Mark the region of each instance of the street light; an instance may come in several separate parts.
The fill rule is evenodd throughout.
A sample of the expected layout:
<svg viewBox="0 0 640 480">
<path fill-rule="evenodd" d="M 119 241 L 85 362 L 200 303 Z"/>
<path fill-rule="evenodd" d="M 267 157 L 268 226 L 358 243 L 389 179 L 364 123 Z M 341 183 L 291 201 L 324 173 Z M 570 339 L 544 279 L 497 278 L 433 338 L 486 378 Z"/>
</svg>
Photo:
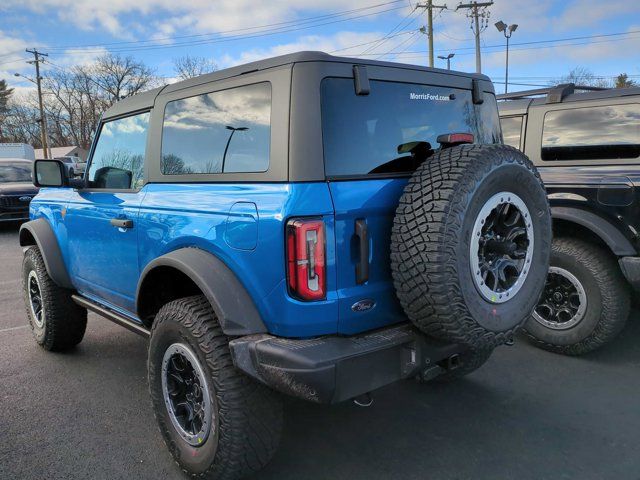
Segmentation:
<svg viewBox="0 0 640 480">
<path fill-rule="evenodd" d="M 227 125 L 225 128 L 231 131 L 230 135 L 226 144 L 225 149 L 223 155 L 223 157 L 221 169 L 221 173 L 224 173 L 224 169 L 225 165 L 227 152 L 232 138 L 236 131 L 245 131 L 249 129 L 248 127 L 235 127 Z"/>
<path fill-rule="evenodd" d="M 505 93 L 507 93 L 508 85 L 508 76 L 509 54 L 509 40 L 513 32 L 515 32 L 518 26 L 517 24 L 513 24 L 509 26 L 500 20 L 495 25 L 498 31 L 503 33 L 506 39 L 506 60 L 505 83 Z"/>
<path fill-rule="evenodd" d="M 456 55 L 453 53 L 449 53 L 447 56 L 443 56 L 439 55 L 438 58 L 441 59 L 446 60 L 447 62 L 447 69 L 450 70 L 450 59 L 454 57 Z"/>
</svg>

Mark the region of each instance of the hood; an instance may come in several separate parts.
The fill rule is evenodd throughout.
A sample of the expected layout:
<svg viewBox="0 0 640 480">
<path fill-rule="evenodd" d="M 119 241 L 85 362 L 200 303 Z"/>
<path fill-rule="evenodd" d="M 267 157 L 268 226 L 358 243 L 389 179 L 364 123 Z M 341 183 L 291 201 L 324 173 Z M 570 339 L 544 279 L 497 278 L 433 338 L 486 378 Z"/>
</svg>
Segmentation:
<svg viewBox="0 0 640 480">
<path fill-rule="evenodd" d="M 5 183 L 0 183 L 0 195 L 26 195 L 35 196 L 38 192 L 38 188 L 29 182 L 9 182 Z"/>
</svg>

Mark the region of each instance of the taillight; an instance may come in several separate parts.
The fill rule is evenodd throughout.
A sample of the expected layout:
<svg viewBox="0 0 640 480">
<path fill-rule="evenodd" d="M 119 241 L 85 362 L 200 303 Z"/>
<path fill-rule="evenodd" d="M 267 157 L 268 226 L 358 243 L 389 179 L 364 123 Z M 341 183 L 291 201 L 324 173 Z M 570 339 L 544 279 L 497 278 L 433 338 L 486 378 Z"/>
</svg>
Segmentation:
<svg viewBox="0 0 640 480">
<path fill-rule="evenodd" d="M 286 230 L 287 240 L 287 279 L 290 292 L 296 297 L 303 300 L 317 300 L 324 299 L 326 295 L 325 231 L 324 221 L 316 219 L 292 219 L 287 224 Z"/>
</svg>

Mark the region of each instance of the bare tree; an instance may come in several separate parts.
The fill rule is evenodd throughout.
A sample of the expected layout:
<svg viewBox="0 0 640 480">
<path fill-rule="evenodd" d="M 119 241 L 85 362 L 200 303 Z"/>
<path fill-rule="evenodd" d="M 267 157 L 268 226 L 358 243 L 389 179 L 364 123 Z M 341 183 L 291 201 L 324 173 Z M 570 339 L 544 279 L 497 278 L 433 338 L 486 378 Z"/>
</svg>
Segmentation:
<svg viewBox="0 0 640 480">
<path fill-rule="evenodd" d="M 143 63 L 135 60 L 131 57 L 123 57 L 111 54 L 107 54 L 98 58 L 94 64 L 82 69 L 100 89 L 108 103 L 112 104 L 121 99 L 135 94 L 153 87 L 158 82 L 153 71 Z"/>
<path fill-rule="evenodd" d="M 577 85 L 589 86 L 607 88 L 611 88 L 611 83 L 606 79 L 596 76 L 587 68 L 578 66 L 573 69 L 566 75 L 558 78 L 550 82 L 550 84 L 555 85 L 563 83 L 573 83 Z"/>
<path fill-rule="evenodd" d="M 184 80 L 208 73 L 213 72 L 217 70 L 217 65 L 210 59 L 204 57 L 192 56 L 188 55 L 173 59 L 174 66 L 174 70 L 179 78 Z"/>
<path fill-rule="evenodd" d="M 52 146 L 77 145 L 85 149 L 89 147 L 103 112 L 121 98 L 133 95 L 160 84 L 150 68 L 129 57 L 121 57 L 109 54 L 98 58 L 94 63 L 86 66 L 78 66 L 63 70 L 48 71 L 43 82 L 44 90 L 44 102 L 49 138 Z M 36 94 L 26 94 L 12 102 L 6 117 L 3 128 L 3 136 L 11 141 L 30 143 L 36 147 L 40 147 L 40 140 L 33 136 L 33 131 L 40 131 L 34 123 L 38 119 Z"/>
</svg>

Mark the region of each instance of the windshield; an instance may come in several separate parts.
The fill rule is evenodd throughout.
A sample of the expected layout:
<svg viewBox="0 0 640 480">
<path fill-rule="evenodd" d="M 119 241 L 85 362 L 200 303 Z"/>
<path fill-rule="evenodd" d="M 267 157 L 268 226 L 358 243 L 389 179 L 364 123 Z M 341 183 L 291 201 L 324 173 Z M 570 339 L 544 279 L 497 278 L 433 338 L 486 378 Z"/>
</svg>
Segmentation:
<svg viewBox="0 0 640 480">
<path fill-rule="evenodd" d="M 15 182 L 32 182 L 31 173 L 31 165 L 26 163 L 2 163 L 0 166 L 0 183 Z"/>
<path fill-rule="evenodd" d="M 330 177 L 411 172 L 440 146 L 436 139 L 440 134 L 455 133 L 473 133 L 475 143 L 501 143 L 501 134 L 495 96 L 485 93 L 483 104 L 473 105 L 470 90 L 414 84 L 380 81 L 371 81 L 371 93 L 366 96 L 357 96 L 354 91 L 353 80 L 344 78 L 326 78 L 321 85 L 323 139 L 326 176 Z"/>
</svg>

